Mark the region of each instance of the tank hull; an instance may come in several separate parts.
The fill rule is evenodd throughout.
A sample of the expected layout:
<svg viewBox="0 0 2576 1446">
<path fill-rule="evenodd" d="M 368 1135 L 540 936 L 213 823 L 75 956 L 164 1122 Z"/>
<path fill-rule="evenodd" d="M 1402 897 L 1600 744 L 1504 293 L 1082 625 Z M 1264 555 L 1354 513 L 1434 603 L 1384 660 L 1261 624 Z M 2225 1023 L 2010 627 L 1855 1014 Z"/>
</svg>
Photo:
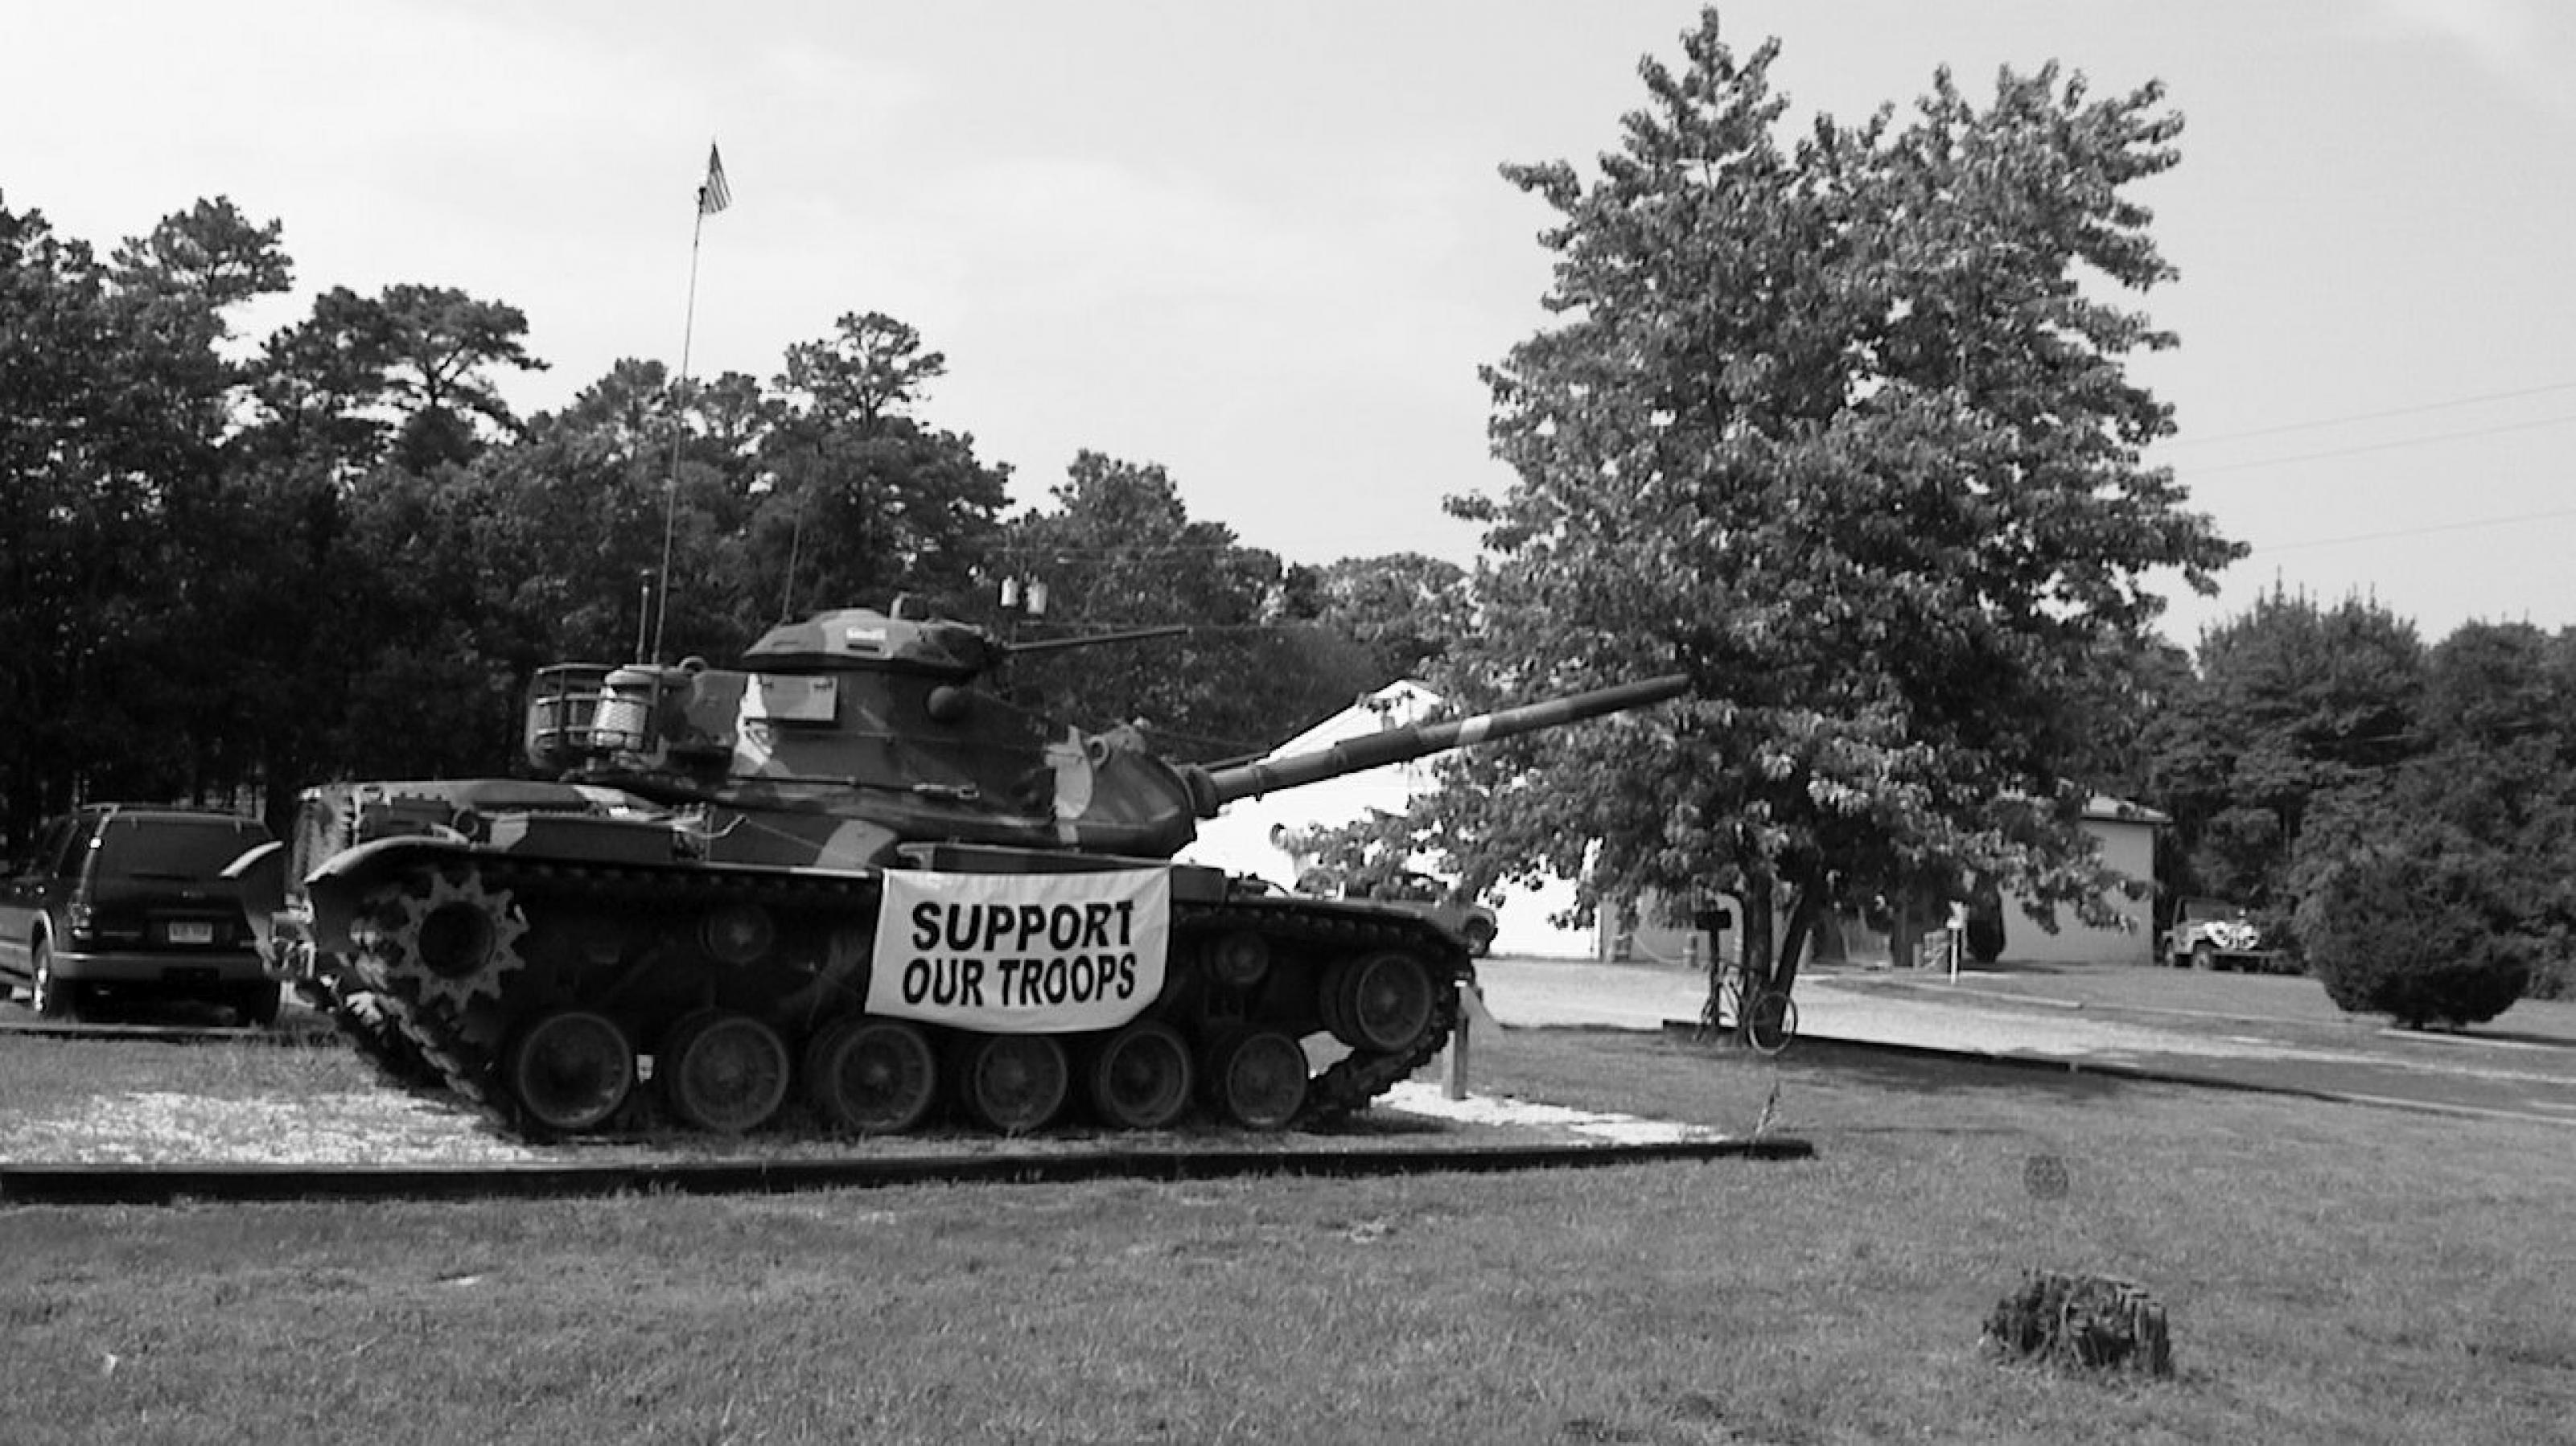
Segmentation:
<svg viewBox="0 0 2576 1446">
<path fill-rule="evenodd" d="M 265 920 L 271 970 L 297 983 L 395 1081 L 441 1084 L 523 1139 L 684 1129 L 730 1134 L 766 1129 L 888 1133 L 960 1124 L 1011 1133 L 1060 1126 L 1153 1130 L 1195 1119 L 1258 1129 L 1313 1126 L 1358 1109 L 1432 1058 L 1447 1042 L 1471 966 L 1463 943 L 1431 923 L 1366 907 L 1267 895 L 1206 869 L 1159 860 L 946 844 L 908 847 L 903 867 L 848 869 L 731 864 L 681 856 L 694 836 L 666 819 L 564 809 L 490 813 L 460 808 L 457 823 L 361 840 L 304 863 L 295 899 Z M 308 794 L 308 811 L 362 822 L 369 816 L 346 787 Z M 373 786 L 379 827 L 388 787 L 402 788 L 411 824 L 448 785 Z M 327 848 L 346 823 L 298 831 Z"/>
</svg>

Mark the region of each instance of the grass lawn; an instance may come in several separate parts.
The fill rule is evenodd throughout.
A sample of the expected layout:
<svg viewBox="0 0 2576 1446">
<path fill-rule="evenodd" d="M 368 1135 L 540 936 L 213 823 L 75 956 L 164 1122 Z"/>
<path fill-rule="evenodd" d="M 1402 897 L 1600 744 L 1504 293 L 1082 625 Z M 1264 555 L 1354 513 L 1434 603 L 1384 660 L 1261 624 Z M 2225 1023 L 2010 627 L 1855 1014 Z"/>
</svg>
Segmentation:
<svg viewBox="0 0 2576 1446">
<path fill-rule="evenodd" d="M 1478 1039 L 1479 1088 L 1748 1130 L 1769 1101 L 1779 1129 L 1815 1142 L 1815 1159 L 1382 1179 L 920 1187 L 739 1198 L 648 1196 L 580 1202 L 0 1209 L 0 1441 L 475 1441 L 2444 1442 L 2576 1442 L 2576 1133 L 2567 1128 L 1958 1065 L 1804 1043 L 1771 1062 L 1640 1033 L 1524 1029 Z M 2168 1307 L 2179 1375 L 2153 1384 L 2107 1383 L 1991 1363 L 1977 1352 L 1980 1321 L 2034 1267 L 2131 1277 Z M 339 1055 L 302 1048 L 87 1044 L 99 1089 L 256 1090 L 337 1076 Z M 31 1041 L 0 1037 L 0 1092 L 28 1083 L 8 1062 Z"/>
</svg>

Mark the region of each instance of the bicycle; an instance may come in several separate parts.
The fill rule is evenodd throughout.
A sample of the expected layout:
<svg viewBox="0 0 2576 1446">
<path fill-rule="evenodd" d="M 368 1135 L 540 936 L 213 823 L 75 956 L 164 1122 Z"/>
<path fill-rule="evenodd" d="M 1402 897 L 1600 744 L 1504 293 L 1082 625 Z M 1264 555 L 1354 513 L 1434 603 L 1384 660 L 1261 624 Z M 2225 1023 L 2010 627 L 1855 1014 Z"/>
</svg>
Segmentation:
<svg viewBox="0 0 2576 1446">
<path fill-rule="evenodd" d="M 1770 986 L 1767 980 L 1757 979 L 1741 962 L 1724 967 L 1720 976 L 1716 1028 L 1733 1030 L 1747 1045 L 1766 1057 L 1780 1054 L 1796 1036 L 1797 1009 L 1788 992 Z M 1749 1007 L 1746 1002 L 1748 989 L 1751 995 Z"/>
</svg>

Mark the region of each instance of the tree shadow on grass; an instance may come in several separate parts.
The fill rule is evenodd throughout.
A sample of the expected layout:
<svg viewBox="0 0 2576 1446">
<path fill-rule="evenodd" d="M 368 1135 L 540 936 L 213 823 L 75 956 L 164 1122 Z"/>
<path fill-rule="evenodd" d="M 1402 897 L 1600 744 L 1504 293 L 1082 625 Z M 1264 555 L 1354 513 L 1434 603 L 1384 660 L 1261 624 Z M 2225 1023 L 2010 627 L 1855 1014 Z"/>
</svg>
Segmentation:
<svg viewBox="0 0 2576 1446">
<path fill-rule="evenodd" d="M 1951 1096 L 1991 1094 L 2079 1103 L 2103 1103 L 2143 1087 L 2171 1087 L 2096 1070 L 2073 1070 L 2058 1062 L 2019 1063 L 1831 1041 L 1796 1041 L 1778 1056 L 1765 1058 L 1728 1043 L 1696 1041 L 1685 1034 L 1668 1036 L 1677 1047 L 1748 1064 L 1776 1065 L 1785 1077 L 1920 1095 Z"/>
<path fill-rule="evenodd" d="M 2501 1029 L 2477 1026 L 2453 1028 L 2430 1027 L 2419 1030 L 2408 1030 L 2393 1024 L 2385 1024 L 2381 1032 L 2394 1039 L 2427 1042 L 2496 1043 L 2576 1051 L 2576 1036 L 2515 1029 Z"/>
</svg>

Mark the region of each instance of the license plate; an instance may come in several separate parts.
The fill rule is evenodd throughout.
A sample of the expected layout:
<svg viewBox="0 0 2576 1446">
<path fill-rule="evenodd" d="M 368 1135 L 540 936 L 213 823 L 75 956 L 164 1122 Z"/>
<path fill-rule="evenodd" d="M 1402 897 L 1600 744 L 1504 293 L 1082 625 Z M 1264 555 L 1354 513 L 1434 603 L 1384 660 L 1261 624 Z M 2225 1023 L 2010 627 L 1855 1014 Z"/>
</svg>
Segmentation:
<svg viewBox="0 0 2576 1446">
<path fill-rule="evenodd" d="M 167 927 L 169 941 L 174 944 L 193 945 L 211 944 L 214 938 L 214 924 L 206 921 L 173 921 Z"/>
</svg>

